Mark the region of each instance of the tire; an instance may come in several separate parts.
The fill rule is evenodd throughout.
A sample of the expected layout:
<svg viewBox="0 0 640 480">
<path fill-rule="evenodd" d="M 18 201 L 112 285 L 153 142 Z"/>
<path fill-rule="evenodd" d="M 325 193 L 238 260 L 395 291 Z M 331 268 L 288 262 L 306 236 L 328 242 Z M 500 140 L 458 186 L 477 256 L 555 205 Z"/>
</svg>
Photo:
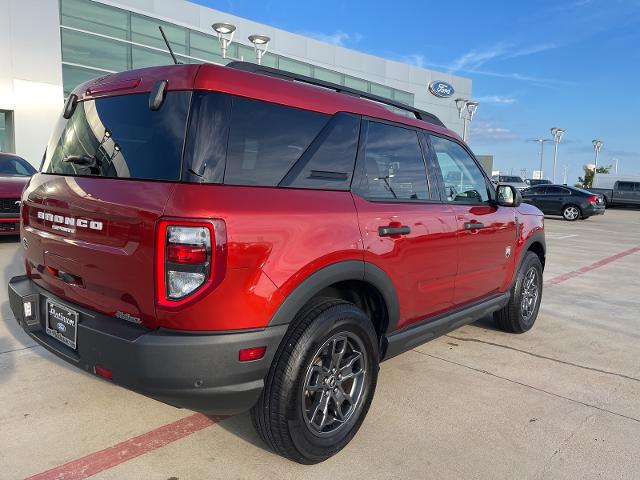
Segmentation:
<svg viewBox="0 0 640 480">
<path fill-rule="evenodd" d="M 573 221 L 578 220 L 581 216 L 581 211 L 579 207 L 575 205 L 570 204 L 563 207 L 562 211 L 562 215 L 565 220 L 569 221 Z"/>
<path fill-rule="evenodd" d="M 275 452 L 301 464 L 314 464 L 324 461 L 344 448 L 355 435 L 367 414 L 376 388 L 379 366 L 378 339 L 371 321 L 365 313 L 353 304 L 345 301 L 325 298 L 305 307 L 295 318 L 279 348 L 265 382 L 265 387 L 251 413 L 253 424 L 262 439 Z M 335 362 L 340 367 L 335 371 Z"/>
<path fill-rule="evenodd" d="M 524 333 L 532 328 L 536 320 L 538 313 L 542 295 L 543 283 L 543 271 L 541 262 L 538 256 L 533 252 L 530 251 L 526 253 L 522 263 L 518 271 L 516 281 L 512 287 L 510 300 L 504 308 L 494 313 L 494 318 L 499 328 L 507 332 L 514 333 Z M 535 298 L 531 299 L 532 292 L 535 284 Z M 533 274 L 533 282 L 529 287 L 529 282 Z M 527 298 L 523 297 L 527 294 Z"/>
</svg>

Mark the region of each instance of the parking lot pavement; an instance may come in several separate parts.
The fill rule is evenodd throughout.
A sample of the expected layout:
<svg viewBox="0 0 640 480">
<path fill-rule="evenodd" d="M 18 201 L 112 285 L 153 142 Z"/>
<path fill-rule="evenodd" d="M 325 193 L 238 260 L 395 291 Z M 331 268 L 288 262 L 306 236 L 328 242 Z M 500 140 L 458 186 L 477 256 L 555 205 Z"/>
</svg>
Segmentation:
<svg viewBox="0 0 640 480">
<path fill-rule="evenodd" d="M 147 478 L 158 479 L 267 478 L 298 479 L 343 478 L 346 471 L 351 478 L 446 478 L 511 479 L 640 478 L 640 364 L 638 360 L 640 293 L 640 211 L 615 209 L 602 216 L 571 223 L 552 218 L 545 219 L 548 249 L 543 300 L 536 327 L 524 335 L 511 335 L 495 330 L 490 319 L 484 319 L 382 364 L 374 405 L 357 436 L 345 450 L 321 465 L 303 467 L 268 452 L 253 431 L 247 414 L 225 419 L 210 419 L 147 399 L 67 366 L 33 342 L 17 327 L 8 306 L 5 287 L 0 294 L 0 478 L 24 478 L 59 467 L 39 478 L 84 478 L 89 472 L 102 479 Z M 0 270 L 5 281 L 22 270 L 18 243 L 0 242 Z"/>
</svg>

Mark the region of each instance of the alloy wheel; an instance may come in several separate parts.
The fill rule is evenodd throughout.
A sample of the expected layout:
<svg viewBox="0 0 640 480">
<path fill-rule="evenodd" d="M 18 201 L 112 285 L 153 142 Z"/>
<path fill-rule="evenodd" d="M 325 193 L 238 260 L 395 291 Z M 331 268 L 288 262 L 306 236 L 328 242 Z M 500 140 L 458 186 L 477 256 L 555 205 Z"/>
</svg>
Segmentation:
<svg viewBox="0 0 640 480">
<path fill-rule="evenodd" d="M 573 220 L 577 219 L 580 213 L 577 207 L 571 206 L 565 208 L 564 213 L 564 217 L 568 220 Z"/>
<path fill-rule="evenodd" d="M 367 370 L 367 363 L 363 345 L 359 338 L 349 332 L 343 332 L 333 336 L 323 344 L 314 356 L 307 370 L 302 393 L 302 410 L 306 425 L 314 434 L 322 436 L 334 433 L 346 425 L 352 417 L 362 400 Z"/>
<path fill-rule="evenodd" d="M 524 320 L 527 321 L 531 318 L 534 312 L 539 294 L 539 276 L 536 267 L 532 267 L 526 272 L 522 286 L 521 303 L 521 314 Z"/>
</svg>

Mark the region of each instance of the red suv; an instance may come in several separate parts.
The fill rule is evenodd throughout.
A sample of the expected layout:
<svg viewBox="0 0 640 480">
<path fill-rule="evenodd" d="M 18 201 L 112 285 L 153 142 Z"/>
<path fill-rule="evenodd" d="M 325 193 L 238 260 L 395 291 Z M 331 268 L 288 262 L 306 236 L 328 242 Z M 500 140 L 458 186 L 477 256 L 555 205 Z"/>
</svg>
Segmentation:
<svg viewBox="0 0 640 480">
<path fill-rule="evenodd" d="M 340 451 L 355 434 L 369 409 L 376 386 L 379 362 L 491 313 L 504 330 L 521 333 L 533 327 L 541 300 L 545 245 L 541 211 L 521 202 L 520 194 L 510 185 L 494 187 L 466 145 L 431 114 L 345 87 L 254 65 L 236 63 L 229 66 L 177 65 L 108 75 L 78 87 L 69 98 L 48 145 L 40 173 L 34 175 L 22 194 L 21 232 L 26 274 L 9 281 L 10 304 L 18 322 L 41 345 L 79 368 L 166 403 L 207 413 L 230 414 L 250 409 L 258 433 L 276 452 L 302 463 L 317 463 Z"/>
</svg>

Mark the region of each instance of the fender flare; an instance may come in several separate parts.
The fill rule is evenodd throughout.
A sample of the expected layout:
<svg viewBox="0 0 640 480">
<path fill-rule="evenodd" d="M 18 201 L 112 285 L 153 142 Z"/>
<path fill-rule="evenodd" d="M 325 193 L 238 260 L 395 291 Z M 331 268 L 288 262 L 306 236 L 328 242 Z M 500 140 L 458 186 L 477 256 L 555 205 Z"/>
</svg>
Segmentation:
<svg viewBox="0 0 640 480">
<path fill-rule="evenodd" d="M 351 260 L 336 263 L 326 266 L 312 274 L 301 282 L 285 299 L 278 308 L 269 322 L 269 326 L 289 324 L 306 303 L 322 290 L 327 287 L 338 282 L 353 280 L 363 281 L 370 284 L 380 292 L 387 310 L 388 320 L 387 332 L 393 331 L 398 323 L 400 314 L 399 303 L 395 286 L 389 277 L 383 270 L 371 263 L 364 261 Z"/>
<path fill-rule="evenodd" d="M 542 231 L 536 231 L 531 234 L 523 244 L 520 251 L 520 254 L 515 271 L 514 278 L 514 282 L 515 279 L 527 252 L 534 243 L 540 243 L 545 257 L 546 259 L 546 242 L 544 234 Z M 544 262 L 543 264 L 543 270 L 544 268 Z"/>
</svg>

